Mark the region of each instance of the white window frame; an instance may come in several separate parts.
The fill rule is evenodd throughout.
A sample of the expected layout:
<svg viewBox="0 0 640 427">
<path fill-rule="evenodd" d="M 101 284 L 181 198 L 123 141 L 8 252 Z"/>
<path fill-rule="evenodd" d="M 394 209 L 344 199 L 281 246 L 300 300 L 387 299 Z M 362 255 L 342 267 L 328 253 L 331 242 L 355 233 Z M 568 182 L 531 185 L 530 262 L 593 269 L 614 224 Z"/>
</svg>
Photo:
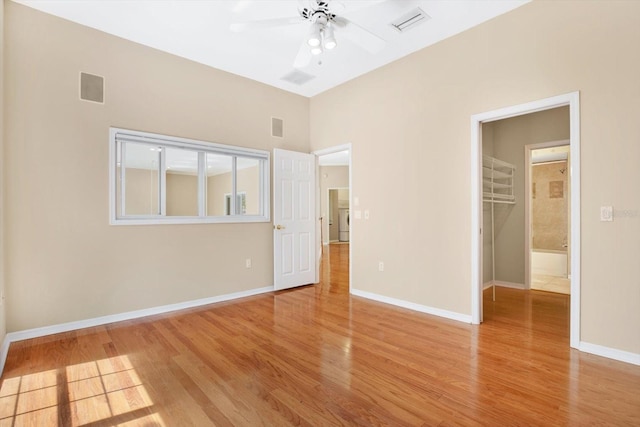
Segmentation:
<svg viewBox="0 0 640 427">
<path fill-rule="evenodd" d="M 241 223 L 270 222 L 270 153 L 266 151 L 177 137 L 111 127 L 109 131 L 109 220 L 111 225 L 146 225 L 169 224 L 224 223 Z M 197 216 L 166 216 L 166 165 L 161 165 L 159 184 L 160 196 L 164 201 L 160 203 L 162 212 L 157 215 L 122 215 L 117 212 L 118 207 L 123 206 L 124 200 L 118 202 L 117 180 L 118 168 L 117 147 L 120 142 L 133 142 L 158 145 L 164 149 L 168 147 L 190 149 L 198 152 L 198 201 L 199 207 Z M 204 153 L 220 154 L 232 156 L 233 160 L 232 175 L 233 191 L 235 195 L 237 175 L 236 162 L 237 157 L 257 159 L 260 163 L 259 203 L 260 211 L 257 215 L 240 214 L 213 216 L 206 216 L 206 175 Z M 164 164 L 164 156 L 159 156 Z M 119 195 L 124 199 L 124 191 Z"/>
</svg>

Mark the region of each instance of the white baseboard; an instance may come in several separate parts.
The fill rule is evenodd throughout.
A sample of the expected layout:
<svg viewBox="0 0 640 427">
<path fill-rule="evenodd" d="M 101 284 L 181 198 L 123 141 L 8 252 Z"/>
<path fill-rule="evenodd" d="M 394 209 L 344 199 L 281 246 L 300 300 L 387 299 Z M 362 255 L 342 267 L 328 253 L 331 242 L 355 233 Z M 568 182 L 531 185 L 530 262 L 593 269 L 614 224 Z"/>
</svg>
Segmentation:
<svg viewBox="0 0 640 427">
<path fill-rule="evenodd" d="M 250 296 L 271 292 L 274 290 L 273 287 L 264 287 L 229 294 L 161 306 L 94 318 L 26 330 L 8 333 L 5 336 L 0 354 L 0 375 L 3 371 L 10 344 L 14 342 L 70 331 L 112 323 L 129 320 L 191 308 L 221 302 L 233 300 Z"/>
<path fill-rule="evenodd" d="M 581 341 L 578 349 L 581 351 L 603 357 L 640 366 L 640 354 L 633 353 L 625 351 L 590 343 L 584 342 Z"/>
<path fill-rule="evenodd" d="M 526 289 L 525 285 L 523 284 L 511 282 L 501 281 L 496 281 L 498 280 L 494 281 L 489 281 L 484 283 L 483 286 L 483 290 L 485 290 L 489 288 L 495 284 L 495 286 L 510 288 L 517 289 Z"/>
<path fill-rule="evenodd" d="M 495 281 L 495 285 L 501 287 L 511 288 L 516 289 L 526 289 L 524 284 L 511 282 L 501 281 Z"/>
<path fill-rule="evenodd" d="M 351 294 L 365 298 L 405 308 L 420 312 L 429 314 L 466 323 L 471 323 L 472 321 L 471 315 L 467 315 L 459 313 L 431 307 L 418 304 L 403 300 L 393 298 L 351 288 Z"/>
</svg>

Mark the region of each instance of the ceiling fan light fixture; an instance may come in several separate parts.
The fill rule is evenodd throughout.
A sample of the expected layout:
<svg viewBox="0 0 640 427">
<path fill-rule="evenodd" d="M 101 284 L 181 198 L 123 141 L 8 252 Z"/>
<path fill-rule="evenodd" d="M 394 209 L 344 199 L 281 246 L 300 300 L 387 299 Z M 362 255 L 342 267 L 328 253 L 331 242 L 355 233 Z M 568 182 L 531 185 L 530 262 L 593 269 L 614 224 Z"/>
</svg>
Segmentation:
<svg viewBox="0 0 640 427">
<path fill-rule="evenodd" d="M 336 47 L 337 46 L 337 42 L 335 38 L 333 29 L 331 25 L 327 25 L 323 30 L 323 42 L 324 48 L 330 50 Z"/>
<path fill-rule="evenodd" d="M 321 45 L 321 26 L 316 23 L 312 25 L 311 30 L 307 39 L 307 44 L 313 48 Z"/>
</svg>

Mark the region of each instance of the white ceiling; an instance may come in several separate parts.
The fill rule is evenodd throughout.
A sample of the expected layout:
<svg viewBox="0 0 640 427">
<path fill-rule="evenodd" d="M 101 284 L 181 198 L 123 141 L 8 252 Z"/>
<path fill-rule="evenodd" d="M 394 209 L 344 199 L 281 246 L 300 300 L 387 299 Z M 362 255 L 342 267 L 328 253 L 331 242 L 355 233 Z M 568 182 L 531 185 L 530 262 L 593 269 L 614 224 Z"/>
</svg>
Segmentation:
<svg viewBox="0 0 640 427">
<path fill-rule="evenodd" d="M 281 79 L 294 70 L 293 62 L 310 28 L 308 20 L 281 27 L 249 30 L 238 33 L 230 31 L 230 24 L 266 19 L 299 17 L 298 6 L 315 0 L 117 0 L 13 0 L 31 7 L 120 37 L 298 94 L 310 97 L 481 23 L 524 4 L 530 0 L 329 0 L 330 12 L 348 19 L 386 41 L 381 50 L 374 54 L 362 48 L 347 37 L 349 30 L 336 28 L 337 47 L 318 56 L 307 66 L 298 70 L 315 77 L 303 85 L 298 85 Z M 419 7 L 431 17 L 402 34 L 389 24 L 415 7 Z"/>
<path fill-rule="evenodd" d="M 318 156 L 318 162 L 320 166 L 349 166 L 349 150 L 342 151 Z"/>
</svg>

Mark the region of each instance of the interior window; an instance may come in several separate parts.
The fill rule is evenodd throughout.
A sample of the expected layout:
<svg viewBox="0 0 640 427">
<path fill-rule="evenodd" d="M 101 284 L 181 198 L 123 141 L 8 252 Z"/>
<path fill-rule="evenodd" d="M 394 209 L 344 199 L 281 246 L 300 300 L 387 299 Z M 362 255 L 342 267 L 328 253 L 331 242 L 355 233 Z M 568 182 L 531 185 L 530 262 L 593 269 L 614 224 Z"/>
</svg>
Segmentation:
<svg viewBox="0 0 640 427">
<path fill-rule="evenodd" d="M 212 222 L 269 222 L 269 152 L 121 129 L 110 128 L 110 151 L 112 160 L 110 185 L 111 193 L 111 224 L 140 224 Z"/>
</svg>

